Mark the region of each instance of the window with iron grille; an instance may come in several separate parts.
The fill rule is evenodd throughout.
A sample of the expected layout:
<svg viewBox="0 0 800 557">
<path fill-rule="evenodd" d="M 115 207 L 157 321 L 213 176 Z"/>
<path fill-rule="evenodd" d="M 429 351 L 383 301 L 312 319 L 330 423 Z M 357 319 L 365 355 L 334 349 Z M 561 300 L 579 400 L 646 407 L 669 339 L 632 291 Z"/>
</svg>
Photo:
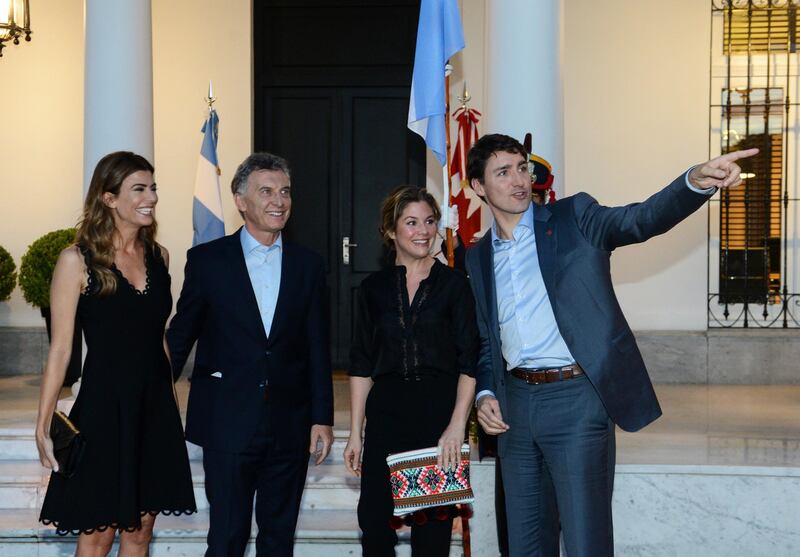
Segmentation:
<svg viewBox="0 0 800 557">
<path fill-rule="evenodd" d="M 724 55 L 773 52 L 781 53 L 795 52 L 798 37 L 797 18 L 797 6 L 791 1 L 749 1 L 744 0 L 737 2 L 715 2 L 720 10 L 724 10 L 724 36 L 723 51 Z"/>
<path fill-rule="evenodd" d="M 723 191 L 712 201 L 709 213 L 709 274 L 708 327 L 800 327 L 800 298 L 797 294 L 798 261 L 797 252 L 797 141 L 800 122 L 796 113 L 798 77 L 797 38 L 797 10 L 800 0 L 712 0 L 712 46 L 710 114 L 711 128 L 710 155 L 757 147 L 761 150 L 757 156 L 741 160 L 743 187 Z"/>
</svg>

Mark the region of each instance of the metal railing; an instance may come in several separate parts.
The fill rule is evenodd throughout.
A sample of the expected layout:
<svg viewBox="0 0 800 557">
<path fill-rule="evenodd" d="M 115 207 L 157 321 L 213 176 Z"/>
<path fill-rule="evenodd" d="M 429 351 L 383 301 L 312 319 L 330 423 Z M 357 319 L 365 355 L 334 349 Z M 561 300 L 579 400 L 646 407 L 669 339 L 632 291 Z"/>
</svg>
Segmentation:
<svg viewBox="0 0 800 557">
<path fill-rule="evenodd" d="M 798 0 L 712 0 L 711 86 L 709 107 L 710 155 L 754 147 L 761 149 L 757 156 L 742 161 L 744 187 L 724 191 L 712 200 L 709 212 L 708 277 L 708 328 L 731 327 L 789 328 L 800 327 L 800 296 L 797 281 L 800 271 L 797 192 L 798 144 L 800 137 L 800 116 L 797 111 L 800 80 L 796 47 L 800 33 L 797 23 Z"/>
</svg>

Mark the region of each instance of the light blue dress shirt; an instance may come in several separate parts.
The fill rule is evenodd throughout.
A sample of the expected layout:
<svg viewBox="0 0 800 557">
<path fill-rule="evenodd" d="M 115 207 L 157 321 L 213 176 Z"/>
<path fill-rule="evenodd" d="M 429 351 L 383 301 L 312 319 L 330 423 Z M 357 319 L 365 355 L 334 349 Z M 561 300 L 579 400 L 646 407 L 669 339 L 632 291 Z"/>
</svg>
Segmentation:
<svg viewBox="0 0 800 557">
<path fill-rule="evenodd" d="M 502 353 L 509 370 L 516 367 L 533 368 L 551 368 L 572 365 L 575 361 L 558 329 L 552 307 L 546 290 L 537 255 L 533 221 L 533 204 L 530 204 L 513 231 L 513 239 L 504 240 L 499 237 L 494 220 L 491 229 L 497 304 Z M 694 187 L 687 178 L 691 169 L 684 174 L 687 187 L 695 192 L 710 196 L 716 192 L 717 188 L 705 190 Z M 489 389 L 477 393 L 476 400 L 487 394 L 494 395 Z"/>
<path fill-rule="evenodd" d="M 246 227 L 242 227 L 240 238 L 249 277 L 255 295 L 265 332 L 268 338 L 270 334 L 278 297 L 281 277 L 282 251 L 282 235 L 279 235 L 275 242 L 270 246 L 261 245 L 248 231 Z"/>
<path fill-rule="evenodd" d="M 531 368 L 550 368 L 572 365 L 575 361 L 559 331 L 551 304 L 545 286 L 537 255 L 533 221 L 533 207 L 532 203 L 521 217 L 513 232 L 513 239 L 505 240 L 499 237 L 495 222 L 491 229 L 497 304 L 502 354 L 509 370 L 518 367 Z"/>
</svg>

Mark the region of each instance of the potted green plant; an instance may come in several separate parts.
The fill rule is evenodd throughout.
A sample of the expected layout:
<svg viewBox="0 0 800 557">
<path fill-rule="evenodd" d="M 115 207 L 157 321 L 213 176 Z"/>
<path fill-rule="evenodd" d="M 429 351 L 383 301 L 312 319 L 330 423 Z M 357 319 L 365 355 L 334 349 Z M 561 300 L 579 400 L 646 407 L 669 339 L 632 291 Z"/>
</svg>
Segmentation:
<svg viewBox="0 0 800 557">
<path fill-rule="evenodd" d="M 10 253 L 0 245 L 0 302 L 8 300 L 16 284 L 16 279 L 17 275 L 16 270 L 16 265 Z"/>
<path fill-rule="evenodd" d="M 55 265 L 60 253 L 75 241 L 75 229 L 71 228 L 49 232 L 32 243 L 22 257 L 18 280 L 25 300 L 32 305 L 39 308 L 45 320 L 48 338 L 51 339 L 50 298 L 50 286 Z M 64 383 L 70 385 L 79 379 L 81 366 L 81 330 L 76 316 L 75 330 L 72 347 L 72 352 Z"/>
</svg>

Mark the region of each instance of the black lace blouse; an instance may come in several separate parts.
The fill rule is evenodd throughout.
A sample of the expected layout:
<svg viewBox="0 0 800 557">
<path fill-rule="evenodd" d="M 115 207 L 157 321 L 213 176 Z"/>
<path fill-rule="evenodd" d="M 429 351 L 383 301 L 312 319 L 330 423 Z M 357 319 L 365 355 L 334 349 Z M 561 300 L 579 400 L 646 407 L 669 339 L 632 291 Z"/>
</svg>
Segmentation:
<svg viewBox="0 0 800 557">
<path fill-rule="evenodd" d="M 432 266 L 429 276 L 421 282 L 413 300 L 409 303 L 406 282 L 406 268 L 402 266 L 391 267 L 372 274 L 363 281 L 357 295 L 354 336 L 352 341 L 350 375 L 375 378 L 382 375 L 395 374 L 411 379 L 424 375 L 457 374 L 475 375 L 479 341 L 473 296 L 466 275 L 437 261 Z"/>
</svg>

